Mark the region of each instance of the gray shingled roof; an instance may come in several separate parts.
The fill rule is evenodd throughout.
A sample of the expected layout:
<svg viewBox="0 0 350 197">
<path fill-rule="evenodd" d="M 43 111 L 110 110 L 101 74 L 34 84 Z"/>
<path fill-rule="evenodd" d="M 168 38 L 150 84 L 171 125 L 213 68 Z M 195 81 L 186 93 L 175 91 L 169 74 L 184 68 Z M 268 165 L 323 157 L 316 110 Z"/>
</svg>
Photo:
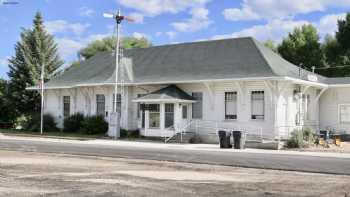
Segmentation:
<svg viewBox="0 0 350 197">
<path fill-rule="evenodd" d="M 166 87 L 156 91 L 150 93 L 142 97 L 135 99 L 135 101 L 140 100 L 144 101 L 147 100 L 181 100 L 194 101 L 195 99 L 179 88 L 175 85 L 170 85 Z"/>
<path fill-rule="evenodd" d="M 257 41 L 249 37 L 247 38 L 241 38 L 209 41 L 177 44 L 170 45 L 156 46 L 144 49 L 133 49 L 124 51 L 125 56 L 132 59 L 132 65 L 134 76 L 134 81 L 125 81 L 128 83 L 159 83 L 203 80 L 226 79 L 248 78 L 261 77 L 288 77 L 299 78 L 299 71 L 298 67 L 288 62 Z M 115 82 L 114 72 L 115 60 L 113 53 L 108 52 L 99 53 L 93 57 L 83 62 L 78 66 L 65 71 L 62 75 L 50 80 L 45 87 L 58 87 L 95 84 L 111 84 Z M 302 78 L 306 79 L 307 71 L 303 70 Z M 324 82 L 327 78 L 318 76 L 320 82 Z"/>
<path fill-rule="evenodd" d="M 336 78 L 327 78 L 326 82 L 331 85 L 342 84 L 350 84 L 350 77 L 338 77 Z"/>
</svg>

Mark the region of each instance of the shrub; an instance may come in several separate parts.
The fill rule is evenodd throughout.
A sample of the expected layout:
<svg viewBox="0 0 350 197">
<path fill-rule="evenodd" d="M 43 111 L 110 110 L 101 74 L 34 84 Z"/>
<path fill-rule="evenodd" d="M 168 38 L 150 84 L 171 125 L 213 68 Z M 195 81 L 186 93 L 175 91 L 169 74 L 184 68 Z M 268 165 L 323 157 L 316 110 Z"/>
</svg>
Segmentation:
<svg viewBox="0 0 350 197">
<path fill-rule="evenodd" d="M 313 131 L 309 128 L 305 128 L 304 130 L 303 128 L 303 137 L 304 141 L 305 141 L 309 144 L 311 144 L 315 142 L 315 136 Z"/>
<path fill-rule="evenodd" d="M 288 148 L 299 148 L 303 147 L 304 142 L 303 141 L 303 132 L 299 130 L 295 130 L 291 133 L 291 137 L 287 140 L 287 144 L 286 144 Z"/>
<path fill-rule="evenodd" d="M 41 120 L 40 114 L 35 114 L 26 118 L 22 124 L 23 124 L 23 129 L 27 131 L 35 132 L 39 132 L 40 130 L 40 118 Z M 44 114 L 43 117 L 44 124 L 43 127 L 44 131 L 49 132 L 59 131 L 59 130 L 53 116 L 50 114 Z"/>
<path fill-rule="evenodd" d="M 309 146 L 309 145 L 314 143 L 315 141 L 315 136 L 313 131 L 309 128 L 303 128 L 303 130 L 294 130 L 291 134 L 290 140 L 289 138 L 287 141 L 287 142 L 286 146 L 289 148 L 301 148 L 305 146 Z"/>
<path fill-rule="evenodd" d="M 84 115 L 80 113 L 76 113 L 76 114 L 71 115 L 68 117 L 64 119 L 64 126 L 63 131 L 66 132 L 77 132 L 81 129 L 82 125 L 82 123 L 84 120 Z"/>
<path fill-rule="evenodd" d="M 86 134 L 105 134 L 108 130 L 108 124 L 104 119 L 104 117 L 100 115 L 95 115 L 97 116 L 90 116 L 85 118 L 82 122 L 81 132 L 85 133 Z"/>
<path fill-rule="evenodd" d="M 139 138 L 140 136 L 139 130 L 129 130 L 121 129 L 120 132 L 120 137 L 123 138 Z"/>
</svg>

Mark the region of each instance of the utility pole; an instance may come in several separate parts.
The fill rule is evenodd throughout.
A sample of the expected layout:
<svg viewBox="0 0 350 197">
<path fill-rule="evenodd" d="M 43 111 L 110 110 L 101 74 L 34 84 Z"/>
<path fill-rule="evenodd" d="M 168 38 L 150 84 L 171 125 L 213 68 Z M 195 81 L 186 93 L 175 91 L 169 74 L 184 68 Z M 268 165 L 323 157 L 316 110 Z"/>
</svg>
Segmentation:
<svg viewBox="0 0 350 197">
<path fill-rule="evenodd" d="M 44 62 L 42 62 L 41 71 L 40 83 L 41 95 L 41 116 L 40 131 L 41 136 L 43 133 L 44 122 L 43 118 L 44 112 Z"/>
<path fill-rule="evenodd" d="M 121 13 L 120 8 L 117 13 L 118 14 L 109 14 L 105 13 L 102 15 L 106 18 L 112 18 L 116 20 L 116 40 L 115 59 L 116 62 L 115 67 L 115 75 L 114 94 L 114 106 L 113 110 L 114 114 L 112 113 L 110 118 L 115 120 L 115 126 L 114 137 L 116 140 L 119 136 L 120 132 L 120 118 L 121 108 L 119 114 L 118 110 L 118 106 L 117 108 L 118 100 L 118 83 L 119 77 L 118 79 L 119 74 L 120 54 L 120 28 L 121 22 L 125 19 L 133 23 L 133 19 L 130 18 L 125 16 L 122 16 Z"/>
</svg>

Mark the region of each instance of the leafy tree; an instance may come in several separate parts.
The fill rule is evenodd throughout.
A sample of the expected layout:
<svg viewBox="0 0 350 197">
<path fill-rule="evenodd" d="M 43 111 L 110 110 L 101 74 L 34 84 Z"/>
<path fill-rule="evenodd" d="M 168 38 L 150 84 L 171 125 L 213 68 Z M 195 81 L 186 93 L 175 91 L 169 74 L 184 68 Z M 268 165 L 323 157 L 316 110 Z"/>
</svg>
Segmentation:
<svg viewBox="0 0 350 197">
<path fill-rule="evenodd" d="M 263 43 L 266 47 L 267 47 L 271 49 L 273 51 L 277 53 L 277 51 L 278 53 L 277 48 L 274 42 L 275 41 L 273 41 L 269 39 L 267 40 Z"/>
<path fill-rule="evenodd" d="M 278 51 L 281 55 L 285 59 L 296 65 L 302 65 L 307 68 L 311 69 L 314 65 L 316 68 L 324 67 L 324 62 L 323 53 L 321 49 L 321 45 L 319 41 L 319 36 L 315 27 L 311 25 L 304 25 L 300 28 L 295 28 L 293 32 L 289 33 L 288 37 L 283 39 L 282 43 L 278 47 Z"/>
<path fill-rule="evenodd" d="M 101 40 L 97 40 L 90 43 L 86 47 L 81 50 L 80 50 L 78 55 L 84 58 L 84 59 L 88 59 L 96 54 L 96 53 L 106 51 L 111 51 L 115 49 L 115 44 L 116 42 L 114 37 L 106 37 Z M 141 48 L 146 48 L 151 46 L 152 44 L 145 38 L 141 38 L 127 37 L 121 39 L 121 45 L 124 49 Z"/>
<path fill-rule="evenodd" d="M 54 41 L 53 36 L 46 32 L 43 25 L 43 20 L 40 12 L 37 12 L 33 21 L 33 29 L 22 29 L 22 32 L 20 36 L 20 41 L 17 42 L 15 46 L 15 55 L 9 59 L 9 65 L 10 71 L 8 72 L 9 80 L 9 87 L 11 104 L 18 114 L 29 114 L 34 111 L 38 111 L 40 107 L 39 93 L 35 91 L 27 91 L 26 87 L 37 85 L 40 79 L 41 70 L 41 66 L 45 65 L 45 81 L 49 78 L 50 74 L 63 64 L 63 61 L 59 58 L 57 50 L 57 45 Z"/>
<path fill-rule="evenodd" d="M 322 47 L 327 65 L 327 69 L 323 69 L 321 73 L 327 76 L 332 77 L 341 77 L 350 76 L 350 66 L 349 68 L 350 62 L 350 13 L 348 13 L 344 20 L 338 20 L 338 29 L 335 33 L 335 37 L 331 36 L 332 35 L 327 35 L 323 44 Z"/>
<path fill-rule="evenodd" d="M 345 53 L 348 57 L 350 53 L 350 13 L 347 13 L 345 20 L 338 20 L 338 30 L 336 33 L 336 38 L 339 44 L 340 49 L 341 49 L 344 55 Z"/>
</svg>

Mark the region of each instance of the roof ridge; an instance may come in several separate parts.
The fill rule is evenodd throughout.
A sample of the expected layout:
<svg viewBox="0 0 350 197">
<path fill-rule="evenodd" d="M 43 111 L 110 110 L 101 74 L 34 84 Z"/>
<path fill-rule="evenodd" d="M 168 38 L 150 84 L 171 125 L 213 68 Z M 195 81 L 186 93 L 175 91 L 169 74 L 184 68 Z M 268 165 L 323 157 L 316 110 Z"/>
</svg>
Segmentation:
<svg viewBox="0 0 350 197">
<path fill-rule="evenodd" d="M 254 39 L 250 36 L 248 36 L 244 37 L 229 38 L 221 39 L 214 39 L 208 40 L 195 41 L 176 43 L 172 43 L 160 45 L 151 46 L 146 48 L 141 48 L 125 49 L 125 51 L 140 50 L 155 48 L 165 47 L 174 46 L 182 45 L 199 44 L 208 43 L 222 41 L 235 40 L 252 39 Z"/>
</svg>

